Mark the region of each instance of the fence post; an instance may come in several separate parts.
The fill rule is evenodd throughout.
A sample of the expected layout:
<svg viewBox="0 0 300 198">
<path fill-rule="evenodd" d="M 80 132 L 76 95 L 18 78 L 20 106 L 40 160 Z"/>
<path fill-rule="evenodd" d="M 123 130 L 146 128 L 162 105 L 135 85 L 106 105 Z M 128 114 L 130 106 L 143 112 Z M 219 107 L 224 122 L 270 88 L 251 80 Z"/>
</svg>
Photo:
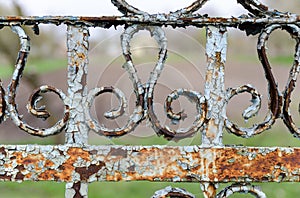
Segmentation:
<svg viewBox="0 0 300 198">
<path fill-rule="evenodd" d="M 66 130 L 66 134 L 65 143 L 70 144 L 81 147 L 88 144 L 88 133 L 89 129 L 87 125 L 85 119 L 84 108 L 85 99 L 87 95 L 87 88 L 86 84 L 87 78 L 88 54 L 89 42 L 88 44 L 89 32 L 87 27 L 85 27 L 68 25 L 67 34 L 68 62 L 68 96 L 70 99 L 70 118 Z M 88 184 L 80 181 L 72 183 L 67 183 L 65 197 L 68 198 L 87 198 L 88 194 Z"/>
<path fill-rule="evenodd" d="M 220 27 L 208 26 L 206 29 L 206 33 L 207 41 L 206 45 L 207 67 L 206 77 L 205 84 L 205 89 L 204 94 L 207 99 L 208 105 L 208 122 L 203 132 L 202 137 L 202 146 L 207 147 L 218 146 L 222 146 L 222 136 L 224 125 L 224 119 L 226 116 L 226 99 L 225 101 L 226 94 L 224 78 L 224 65 L 226 60 L 227 40 L 227 32 L 225 27 Z M 203 193 L 206 198 L 211 198 L 216 196 L 217 184 L 211 183 L 204 183 L 200 185 Z"/>
<path fill-rule="evenodd" d="M 218 146 L 222 145 L 222 136 L 224 125 L 224 120 L 226 116 L 226 97 L 224 69 L 225 69 L 224 65 L 226 60 L 227 40 L 227 32 L 225 27 L 216 27 L 210 26 L 206 28 L 207 34 L 206 52 L 207 60 L 207 69 L 204 94 L 207 99 L 208 103 L 208 112 L 207 119 L 209 120 L 203 132 L 202 141 L 202 146 Z"/>
</svg>

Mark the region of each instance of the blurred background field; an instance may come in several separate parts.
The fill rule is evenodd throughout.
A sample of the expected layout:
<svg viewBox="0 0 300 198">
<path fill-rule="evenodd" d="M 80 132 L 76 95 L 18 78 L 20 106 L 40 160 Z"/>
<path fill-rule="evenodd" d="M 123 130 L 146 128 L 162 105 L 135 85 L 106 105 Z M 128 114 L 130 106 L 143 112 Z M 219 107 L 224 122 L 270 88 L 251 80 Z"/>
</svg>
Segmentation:
<svg viewBox="0 0 300 198">
<path fill-rule="evenodd" d="M 62 114 L 62 105 L 57 97 L 50 94 L 46 96 L 44 102 L 53 116 L 44 122 L 29 115 L 26 109 L 27 100 L 34 89 L 44 84 L 52 85 L 66 92 L 67 86 L 66 30 L 66 26 L 40 25 L 40 36 L 34 35 L 31 29 L 27 28 L 32 44 L 30 56 L 17 95 L 18 107 L 26 122 L 35 126 L 46 127 L 56 122 Z M 160 120 L 166 124 L 170 124 L 163 111 L 164 100 L 171 91 L 180 88 L 187 88 L 203 92 L 206 65 L 205 48 L 205 30 L 191 27 L 185 29 L 164 28 L 167 34 L 169 52 L 165 68 L 157 84 L 155 95 L 155 108 Z M 245 33 L 229 28 L 228 51 L 226 66 L 226 87 L 236 87 L 246 84 L 251 84 L 257 88 L 262 95 L 263 103 L 258 116 L 245 123 L 242 118 L 241 113 L 250 103 L 251 96 L 245 94 L 235 97 L 229 104 L 227 110 L 228 117 L 243 126 L 250 126 L 263 120 L 267 112 L 268 100 L 267 83 L 256 53 L 257 36 L 246 37 Z M 121 54 L 120 37 L 123 27 L 107 29 L 97 28 L 91 30 L 88 85 L 90 89 L 99 86 L 114 86 L 124 91 L 129 101 L 128 116 L 134 110 L 135 98 L 131 88 L 131 83 L 122 67 L 124 60 Z M 53 6 L 35 1 L 8 1 L 0 0 L 0 15 L 119 15 L 115 8 L 111 8 L 95 10 L 96 1 L 90 0 L 85 3 L 86 7 L 74 6 L 74 8 L 66 7 L 66 2 Z M 108 182 L 90 184 L 88 197 L 151 197 L 155 191 L 170 185 L 184 188 L 199 197 L 203 197 L 198 183 L 180 183 L 122 182 L 116 183 Z M 295 43 L 286 32 L 276 31 L 271 37 L 268 43 L 270 62 L 280 90 L 284 89 L 293 60 L 294 49 Z M 155 134 L 145 120 L 134 132 L 121 138 L 113 139 L 98 136 L 94 132 L 90 132 L 90 144 L 99 145 L 107 144 L 130 145 L 201 145 L 201 134 L 178 142 L 167 141 Z M 299 146 L 299 140 L 293 137 L 284 125 L 281 120 L 277 120 L 274 126 L 269 130 L 253 138 L 247 139 L 239 138 L 224 131 L 224 145 L 263 146 Z M 50 197 L 64 197 L 65 183 L 43 182 L 23 182 L 22 184 L 9 182 L 0 182 L 0 197 Z M 157 58 L 157 45 L 147 32 L 142 32 L 133 39 L 132 46 L 133 59 L 143 83 L 147 80 Z M 20 130 L 9 119 L 0 125 L 0 144 L 64 144 L 64 132 L 53 137 L 41 138 L 33 137 Z M 5 88 L 8 85 L 18 49 L 18 38 L 7 28 L 3 28 L 0 32 L 0 77 Z M 273 198 L 291 198 L 299 196 L 299 184 L 293 183 L 263 183 L 259 184 L 267 196 Z M 92 112 L 98 120 L 112 127 L 124 124 L 128 120 L 125 116 L 113 122 L 105 120 L 103 113 L 115 106 L 117 100 L 109 95 L 105 95 L 96 99 Z M 213 7 L 220 1 L 214 0 L 202 12 L 214 15 L 230 15 L 238 16 L 245 12 L 230 0 L 223 9 Z M 188 127 L 193 121 L 195 111 L 193 105 L 183 98 L 174 104 L 174 109 L 178 111 L 184 109 L 189 116 L 185 123 L 180 123 L 179 127 Z M 265 3 L 279 10 L 300 13 L 300 2 L 295 0 L 291 1 L 266 1 Z M 293 114 L 296 124 L 300 122 L 298 110 L 300 91 L 298 85 L 293 96 Z M 141 3 L 137 5 L 144 7 L 154 13 L 155 9 Z M 251 195 L 243 195 L 239 194 L 231 197 L 251 197 Z M 106 0 L 100 3 L 110 5 L 110 1 Z M 174 9 L 166 6 L 160 6 L 166 10 Z M 193 1 L 183 1 L 183 6 Z M 221 184 L 220 189 L 225 187 L 230 184 Z M 229 11 L 230 6 L 238 8 Z M 132 4 L 140 3 L 132 0 Z"/>
</svg>

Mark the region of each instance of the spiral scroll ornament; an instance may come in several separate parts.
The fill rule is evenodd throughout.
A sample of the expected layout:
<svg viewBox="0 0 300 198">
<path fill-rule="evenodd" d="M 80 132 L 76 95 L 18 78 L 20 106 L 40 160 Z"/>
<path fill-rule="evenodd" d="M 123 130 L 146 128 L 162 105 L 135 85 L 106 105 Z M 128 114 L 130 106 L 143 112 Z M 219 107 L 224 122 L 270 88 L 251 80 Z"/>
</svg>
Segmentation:
<svg viewBox="0 0 300 198">
<path fill-rule="evenodd" d="M 260 187 L 247 184 L 234 184 L 228 187 L 227 187 L 217 194 L 216 198 L 227 198 L 236 193 L 245 193 L 253 195 L 256 198 L 266 198 L 266 197 L 265 193 L 261 191 Z"/>
<path fill-rule="evenodd" d="M 183 189 L 179 188 L 173 188 L 170 186 L 169 186 L 164 189 L 156 191 L 154 195 L 153 194 L 152 198 L 163 198 L 168 197 L 185 198 L 194 198 L 196 197 L 192 194 Z"/>
<path fill-rule="evenodd" d="M 18 113 L 17 106 L 15 99 L 16 99 L 17 88 L 19 84 L 20 80 L 26 64 L 27 59 L 30 49 L 30 40 L 24 31 L 20 26 L 11 26 L 12 31 L 18 35 L 20 42 L 21 47 L 19 51 L 18 56 L 15 67 L 15 72 L 14 70 L 13 76 L 8 87 L 7 102 L 8 110 L 11 118 L 16 125 L 21 129 L 32 135 L 39 136 L 46 136 L 53 135 L 63 130 L 65 125 L 68 120 L 69 113 L 69 109 L 67 105 L 65 105 L 63 118 L 59 121 L 53 126 L 49 128 L 45 129 L 41 129 L 33 127 L 24 122 L 21 117 Z M 38 101 L 43 97 L 39 94 L 49 92 L 53 92 L 56 94 L 64 101 L 66 97 L 61 90 L 45 85 L 47 86 L 42 86 L 33 93 L 30 99 L 28 106 L 30 112 L 37 117 L 45 119 L 49 117 L 49 113 L 42 107 L 37 106 Z"/>
</svg>

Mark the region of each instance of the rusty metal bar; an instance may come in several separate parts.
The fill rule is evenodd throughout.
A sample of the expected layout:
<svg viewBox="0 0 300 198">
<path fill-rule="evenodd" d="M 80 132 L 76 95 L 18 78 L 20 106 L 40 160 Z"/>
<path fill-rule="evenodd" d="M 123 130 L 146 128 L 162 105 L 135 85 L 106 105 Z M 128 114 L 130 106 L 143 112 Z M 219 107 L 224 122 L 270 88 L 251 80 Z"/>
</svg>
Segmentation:
<svg viewBox="0 0 300 198">
<path fill-rule="evenodd" d="M 300 182 L 300 148 L 279 148 L 275 147 L 267 148 L 263 147 L 259 148 L 249 147 L 234 147 L 202 148 L 198 146 L 171 147 L 167 146 L 99 146 L 77 147 L 69 147 L 65 145 L 51 146 L 29 145 L 0 145 L 0 158 L 1 162 L 0 171 L 0 181 L 52 181 L 75 182 L 116 181 L 135 181 L 139 180 L 158 181 L 168 181 L 179 182 L 184 181 L 209 182 L 211 181 L 218 182 Z"/>
<path fill-rule="evenodd" d="M 226 101 L 225 78 L 225 66 L 227 46 L 227 33 L 226 28 L 222 27 L 213 27 L 209 26 L 211 27 L 207 27 L 207 42 L 206 47 L 207 65 L 204 96 L 208 99 L 208 111 L 207 116 L 208 122 L 203 132 L 202 139 L 202 146 L 218 146 L 222 145 L 222 137 L 224 125 L 224 120 L 226 113 Z"/>
<path fill-rule="evenodd" d="M 204 17 L 200 15 L 195 14 L 190 16 L 179 16 L 175 17 L 171 15 L 165 14 L 158 14 L 143 16 L 145 15 L 119 16 L 102 16 L 98 17 L 78 16 L 8 16 L 0 16 L 0 26 L 25 25 L 52 24 L 59 25 L 64 24 L 79 25 L 83 25 L 89 27 L 98 27 L 109 28 L 113 26 L 116 26 L 128 24 L 142 24 L 152 26 L 154 25 L 159 26 L 163 26 L 168 25 L 172 27 L 181 27 L 196 26 L 194 27 L 216 26 L 220 25 L 230 27 L 236 27 L 242 30 L 252 29 L 254 31 L 248 30 L 250 34 L 256 34 L 260 32 L 261 28 L 269 24 L 288 24 L 295 23 L 299 24 L 300 20 L 300 16 L 295 14 L 290 14 L 290 13 L 284 16 L 259 18 L 248 16 L 243 16 L 227 18 L 217 17 Z"/>
<path fill-rule="evenodd" d="M 68 58 L 68 99 L 70 110 L 70 120 L 69 120 L 66 128 L 65 139 L 66 144 L 69 144 L 82 146 L 88 144 L 88 134 L 89 128 L 86 122 L 86 117 L 84 112 L 86 99 L 88 93 L 87 88 L 88 56 L 89 42 L 88 44 L 89 33 L 88 28 L 84 26 L 78 26 L 68 25 L 67 36 Z M 87 197 L 88 185 L 82 181 L 76 181 L 76 182 L 67 184 L 66 189 L 65 198 L 77 197 Z"/>
<path fill-rule="evenodd" d="M 226 102 L 225 77 L 225 67 L 227 47 L 227 30 L 224 26 L 218 27 L 210 26 L 206 28 L 206 33 L 207 41 L 206 46 L 207 66 L 206 73 L 205 88 L 204 95 L 207 100 L 207 115 L 206 119 L 208 120 L 202 132 L 202 146 L 210 147 L 222 145 L 222 139 L 224 124 L 224 120 L 226 116 Z M 212 198 L 216 196 L 216 192 L 218 185 L 211 182 L 200 184 L 203 193 L 205 198 Z"/>
</svg>

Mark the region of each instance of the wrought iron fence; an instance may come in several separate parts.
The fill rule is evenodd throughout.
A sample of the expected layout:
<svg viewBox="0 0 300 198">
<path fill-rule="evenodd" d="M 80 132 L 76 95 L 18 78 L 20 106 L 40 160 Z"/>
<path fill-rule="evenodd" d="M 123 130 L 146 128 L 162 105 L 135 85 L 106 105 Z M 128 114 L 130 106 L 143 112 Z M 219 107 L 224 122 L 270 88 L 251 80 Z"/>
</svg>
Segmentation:
<svg viewBox="0 0 300 198">
<path fill-rule="evenodd" d="M 83 17 L 69 16 L 63 17 L 47 16 L 41 17 L 1 16 L 0 21 L 1 27 L 9 27 L 19 37 L 20 47 L 15 66 L 15 70 L 7 88 L 1 87 L 0 115 L 2 120 L 9 118 L 22 130 L 32 135 L 44 137 L 65 131 L 65 145 L 0 145 L 0 181 L 54 181 L 67 182 L 65 197 L 87 197 L 88 183 L 99 181 L 136 181 L 140 180 L 180 182 L 185 181 L 199 183 L 205 197 L 228 197 L 235 193 L 249 193 L 260 198 L 267 197 L 258 186 L 251 185 L 251 182 L 298 182 L 300 174 L 300 148 L 284 147 L 260 147 L 224 146 L 222 142 L 223 129 L 240 137 L 249 138 L 262 133 L 271 127 L 277 119 L 282 119 L 293 136 L 299 138 L 300 132 L 294 121 L 290 111 L 291 96 L 294 90 L 299 70 L 300 53 L 299 42 L 300 35 L 299 16 L 291 13 L 285 13 L 271 9 L 256 0 L 237 0 L 250 14 L 237 17 L 221 18 L 202 15 L 195 13 L 209 0 L 197 0 L 189 6 L 167 14 L 149 14 L 130 5 L 124 0 L 111 0 L 123 16 Z M 45 119 L 50 116 L 44 107 L 40 107 L 38 103 L 44 93 L 51 92 L 59 96 L 64 105 L 64 115 L 53 127 L 43 129 L 34 127 L 24 122 L 18 112 L 16 101 L 17 90 L 30 50 L 30 39 L 22 27 L 31 25 L 37 34 L 40 24 L 67 25 L 68 74 L 67 79 L 68 87 L 67 94 L 57 88 L 47 85 L 37 88 L 30 97 L 27 107 L 29 112 L 39 118 Z M 187 128 L 172 129 L 162 124 L 153 108 L 154 90 L 167 58 L 167 39 L 162 26 L 170 26 L 174 28 L 191 26 L 206 29 L 207 42 L 206 46 L 207 66 L 204 93 L 180 88 L 173 91 L 166 97 L 165 110 L 168 117 L 175 124 L 187 117 L 183 112 L 175 113 L 171 104 L 180 97 L 184 96 L 194 103 L 197 111 L 194 122 Z M 114 94 L 119 99 L 119 107 L 104 114 L 106 118 L 113 119 L 123 115 L 128 103 L 122 91 L 115 87 L 99 87 L 87 89 L 89 38 L 89 28 L 95 27 L 104 28 L 125 25 L 121 38 L 122 53 L 125 59 L 124 67 L 132 83 L 136 99 L 136 105 L 126 124 L 119 128 L 110 129 L 99 122 L 89 111 L 96 97 L 104 93 Z M 252 98 L 250 107 L 245 110 L 243 115 L 245 120 L 257 115 L 261 105 L 261 96 L 252 85 L 244 85 L 237 88 L 225 88 L 224 80 L 225 76 L 224 69 L 226 58 L 228 26 L 253 35 L 258 35 L 257 52 L 268 83 L 268 111 L 263 121 L 248 128 L 240 127 L 226 116 L 226 106 L 233 96 L 243 93 L 249 93 Z M 117 138 L 130 133 L 144 120 L 149 121 L 157 135 L 172 141 L 191 137 L 198 133 L 202 133 L 202 142 L 197 146 L 94 146 L 88 144 L 88 134 L 90 130 L 102 136 Z M 266 53 L 267 49 L 266 44 L 272 32 L 278 28 L 287 31 L 296 42 L 294 61 L 286 86 L 283 91 L 279 89 Z M 142 83 L 131 56 L 130 43 L 135 34 L 141 30 L 148 30 L 159 46 L 158 60 L 146 83 Z M 153 197 L 195 197 L 191 193 L 179 188 L 168 187 L 154 193 Z M 234 184 L 217 192 L 219 183 L 235 182 Z"/>
</svg>

